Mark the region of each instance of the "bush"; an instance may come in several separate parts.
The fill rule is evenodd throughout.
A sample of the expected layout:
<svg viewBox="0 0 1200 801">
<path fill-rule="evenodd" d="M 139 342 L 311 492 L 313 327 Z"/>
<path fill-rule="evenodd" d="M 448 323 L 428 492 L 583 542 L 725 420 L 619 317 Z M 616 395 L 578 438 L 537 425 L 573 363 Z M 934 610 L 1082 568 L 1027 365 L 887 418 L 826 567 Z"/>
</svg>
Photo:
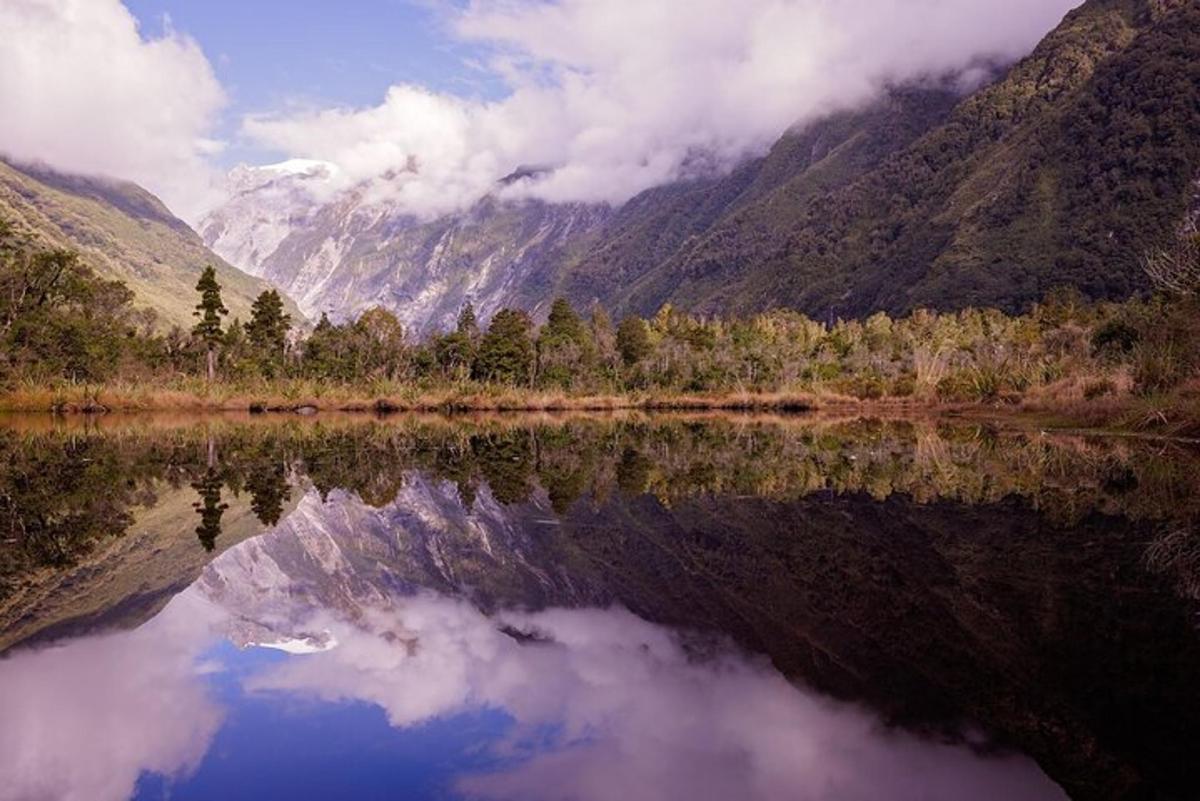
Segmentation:
<svg viewBox="0 0 1200 801">
<path fill-rule="evenodd" d="M 916 379 L 914 375 L 908 374 L 900 376 L 894 380 L 891 390 L 891 394 L 895 397 L 902 398 L 912 397 L 916 392 Z"/>
<path fill-rule="evenodd" d="M 1091 338 L 1092 353 L 1097 357 L 1113 358 L 1130 354 L 1140 341 L 1140 334 L 1136 329 L 1122 321 L 1111 320 L 1095 330 Z"/>
<path fill-rule="evenodd" d="M 877 373 L 867 373 L 855 376 L 843 385 L 841 389 L 848 394 L 861 400 L 875 400 L 883 398 L 887 392 L 888 386 L 886 380 Z"/>
<path fill-rule="evenodd" d="M 952 373 L 941 379 L 936 386 L 937 395 L 940 400 L 952 402 L 964 402 L 974 400 L 978 397 L 976 386 L 969 372 L 960 370 Z"/>
</svg>

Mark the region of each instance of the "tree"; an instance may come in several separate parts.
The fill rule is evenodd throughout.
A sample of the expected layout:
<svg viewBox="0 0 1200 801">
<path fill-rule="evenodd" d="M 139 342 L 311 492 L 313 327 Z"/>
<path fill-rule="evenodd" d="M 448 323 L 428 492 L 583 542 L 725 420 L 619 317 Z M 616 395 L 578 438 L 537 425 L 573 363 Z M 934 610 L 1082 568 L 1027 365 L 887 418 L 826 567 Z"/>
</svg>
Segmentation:
<svg viewBox="0 0 1200 801">
<path fill-rule="evenodd" d="M 535 350 L 530 335 L 533 323 L 525 312 L 509 309 L 501 309 L 493 318 L 486 333 L 482 338 L 473 371 L 477 379 L 512 384 L 527 384 L 531 380 L 535 358 Z"/>
<path fill-rule="evenodd" d="M 102 279 L 72 251 L 44 249 L 18 236 L 10 225 L 0 227 L 0 374 L 15 370 L 43 378 L 62 376 L 74 381 L 97 381 L 109 377 L 125 357 L 134 353 L 153 361 L 155 343 L 148 337 L 139 338 L 137 326 L 143 323 L 144 315 L 132 308 L 133 293 L 121 282 Z"/>
<path fill-rule="evenodd" d="M 353 326 L 353 347 L 356 352 L 357 377 L 367 376 L 394 379 L 401 374 L 405 355 L 405 338 L 403 325 L 393 313 L 381 307 L 373 307 L 362 314 Z"/>
<path fill-rule="evenodd" d="M 586 326 L 567 300 L 559 298 L 553 302 L 547 322 L 540 331 L 537 344 L 538 362 L 537 369 L 539 381 L 544 385 L 568 388 L 579 375 L 588 373 L 594 358 L 595 348 Z"/>
<path fill-rule="evenodd" d="M 433 345 L 433 351 L 435 359 L 444 376 L 457 380 L 468 374 L 475 359 L 476 351 L 475 343 L 469 335 L 461 331 L 457 330 L 443 336 L 435 338 Z"/>
<path fill-rule="evenodd" d="M 249 471 L 246 481 L 246 487 L 251 494 L 251 510 L 260 522 L 268 526 L 275 526 L 282 517 L 284 504 L 290 499 L 290 492 L 285 465 L 280 461 L 272 464 L 254 465 L 255 469 Z"/>
<path fill-rule="evenodd" d="M 624 364 L 628 367 L 633 366 L 651 354 L 652 348 L 646 323 L 640 318 L 635 316 L 628 316 L 623 319 L 618 327 L 616 338 L 617 348 Z"/>
<path fill-rule="evenodd" d="M 201 499 L 192 505 L 200 517 L 200 524 L 196 529 L 197 538 L 208 553 L 214 550 L 216 540 L 221 533 L 223 513 L 229 508 L 221 499 L 221 490 L 224 482 L 219 471 L 210 465 L 202 478 L 192 484 Z"/>
<path fill-rule="evenodd" d="M 291 328 L 291 317 L 284 312 L 284 305 L 281 297 L 277 291 L 272 289 L 263 292 L 257 297 L 252 306 L 251 321 L 244 327 L 247 337 L 252 346 L 257 352 L 264 372 L 271 378 L 281 365 L 286 354 L 287 338 Z"/>
<path fill-rule="evenodd" d="M 195 289 L 202 296 L 193 315 L 201 319 L 193 328 L 192 335 L 204 344 L 206 351 L 207 380 L 211 382 L 215 380 L 216 352 L 223 339 L 221 324 L 221 317 L 229 313 L 222 300 L 220 284 L 217 282 L 215 269 L 211 266 L 206 266 Z"/>
<path fill-rule="evenodd" d="M 463 307 L 457 320 L 456 328 L 456 332 L 467 337 L 473 341 L 478 339 L 479 335 L 479 329 L 475 312 L 472 304 L 468 301 Z"/>
</svg>

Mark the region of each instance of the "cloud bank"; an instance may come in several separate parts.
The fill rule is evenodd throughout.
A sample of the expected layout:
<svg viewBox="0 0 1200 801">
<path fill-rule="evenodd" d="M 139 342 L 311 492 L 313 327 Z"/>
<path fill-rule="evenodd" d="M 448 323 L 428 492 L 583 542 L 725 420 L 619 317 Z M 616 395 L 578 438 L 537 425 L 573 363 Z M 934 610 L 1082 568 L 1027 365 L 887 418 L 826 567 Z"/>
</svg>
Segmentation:
<svg viewBox="0 0 1200 801">
<path fill-rule="evenodd" d="M 494 188 L 495 182 L 521 165 L 552 165 L 553 172 L 509 186 L 505 193 L 559 202 L 621 202 L 642 190 L 686 175 L 698 167 L 721 170 L 766 147 L 792 125 L 871 100 L 887 84 L 965 69 L 980 58 L 1013 59 L 1027 52 L 1079 0 L 703 0 L 558 0 L 554 2 L 476 0 L 451 19 L 453 32 L 488 52 L 487 68 L 503 76 L 513 91 L 496 102 L 470 101 L 408 85 L 393 86 L 378 106 L 360 109 L 335 108 L 246 118 L 242 130 L 250 140 L 288 155 L 337 163 L 349 183 L 369 182 L 366 200 L 386 200 L 406 211 L 429 217 L 465 206 Z"/>
<path fill-rule="evenodd" d="M 0 797 L 7 799 L 57 799 L 61 801 L 123 801 L 133 794 L 139 776 L 148 771 L 174 777 L 186 776 L 199 764 L 221 722 L 223 712 L 209 696 L 195 666 L 210 638 L 209 629 L 216 619 L 204 603 L 185 595 L 173 600 L 162 614 L 138 629 L 73 639 L 44 649 L 20 651 L 0 659 L 0 703 L 4 724 L 0 729 Z"/>
<path fill-rule="evenodd" d="M 263 110 L 243 117 L 240 134 L 248 144 L 290 157 L 329 161 L 339 166 L 340 187 L 362 187 L 366 202 L 380 201 L 425 218 L 460 209 L 495 188 L 497 181 L 521 166 L 552 166 L 554 171 L 508 185 L 506 194 L 554 201 L 620 202 L 644 189 L 702 170 L 721 170 L 766 147 L 791 125 L 870 100 L 885 84 L 967 68 L 978 58 L 1015 58 L 1028 51 L 1078 0 L 512 0 L 476 0 L 444 11 L 448 35 L 472 45 L 480 55 L 479 69 L 501 77 L 511 91 L 500 100 L 467 98 L 396 84 L 375 107 Z M 6 116 L 0 131 L 0 152 L 22 160 L 40 160 L 64 170 L 133 179 L 159 194 L 175 211 L 190 220 L 217 200 L 210 195 L 219 144 L 212 135 L 226 97 L 198 43 L 174 30 L 148 39 L 120 0 L 5 0 L 0 5 L 0 105 Z"/>
<path fill-rule="evenodd" d="M 898 801 L 948 801 L 952 799 L 1058 801 L 1065 797 L 1030 760 L 1020 757 L 983 757 L 965 748 L 923 741 L 883 727 L 865 711 L 828 701 L 792 685 L 767 665 L 716 645 L 711 659 L 699 659 L 677 634 L 619 609 L 554 609 L 531 614 L 506 612 L 501 619 L 518 630 L 537 633 L 546 642 L 522 645 L 497 629 L 497 622 L 465 603 L 429 593 L 407 598 L 376 599 L 377 606 L 361 608 L 352 623 L 322 610 L 305 625 L 333 631 L 339 645 L 325 652 L 273 665 L 244 683 L 251 692 L 296 695 L 332 702 L 365 701 L 383 708 L 392 726 L 404 728 L 478 709 L 502 709 L 513 718 L 513 730 L 488 746 L 495 755 L 520 757 L 493 772 L 461 776 L 456 787 L 467 798 L 507 801 L 692 799 L 702 801 L 737 798 L 749 801 L 889 798 Z"/>
<path fill-rule="evenodd" d="M 58 169 L 87 174 L 101 174 L 136 181 L 156 191 L 175 211 L 186 214 L 202 205 L 212 168 L 208 159 L 219 146 L 209 138 L 216 115 L 224 103 L 224 93 L 200 47 L 188 37 L 172 32 L 155 39 L 143 38 L 133 17 L 118 0 L 4 0 L 0 5 L 0 104 L 5 118 L 0 128 L 0 152 L 19 160 L 44 162 Z"/>
</svg>

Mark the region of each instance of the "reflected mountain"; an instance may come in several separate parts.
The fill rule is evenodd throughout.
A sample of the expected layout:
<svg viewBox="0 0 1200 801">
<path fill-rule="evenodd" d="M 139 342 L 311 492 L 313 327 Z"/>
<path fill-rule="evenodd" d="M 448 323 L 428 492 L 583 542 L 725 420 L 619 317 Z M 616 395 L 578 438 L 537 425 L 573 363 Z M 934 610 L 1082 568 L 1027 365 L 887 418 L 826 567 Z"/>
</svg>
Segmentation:
<svg viewBox="0 0 1200 801">
<path fill-rule="evenodd" d="M 226 642 L 220 660 L 240 688 L 227 709 L 300 697 L 318 705 L 383 710 L 388 730 L 413 738 L 448 720 L 468 732 L 490 713 L 490 736 L 470 744 L 437 781 L 457 795 L 485 798 L 1057 798 L 1138 798 L 1188 798 L 1191 756 L 1200 748 L 1198 581 L 1200 577 L 1200 453 L 1186 445 L 915 422 L 633 416 L 608 419 L 570 418 L 340 420 L 188 425 L 159 432 L 9 432 L 8 445 L 22 452 L 0 468 L 0 525 L 18 533 L 4 562 L 5 643 L 25 642 L 0 662 L 0 671 L 32 671 L 61 651 L 110 642 L 114 660 L 153 628 L 190 632 L 174 666 L 203 694 L 203 655 Z M 106 576 L 107 586 L 130 586 L 138 566 L 106 556 L 157 509 L 164 482 L 190 498 L 166 526 L 195 556 L 177 563 L 179 584 L 156 582 L 158 599 L 191 585 L 163 610 L 108 595 L 70 627 L 38 625 L 47 606 L 25 603 L 27 585 L 54 587 L 44 576 Z M 175 760 L 147 759 L 140 771 L 187 776 L 170 784 L 171 797 L 188 797 L 189 787 L 225 788 L 213 760 L 183 748 Z M 31 458 L 42 475 L 77 470 L 81 446 L 92 464 L 130 464 L 120 476 L 85 472 L 68 497 L 28 490 Z M 130 630 L 31 648 L 53 636 L 115 625 Z M 229 532 L 237 515 L 252 519 L 261 537 Z M 8 767 L 40 773 L 19 759 Z"/>
</svg>

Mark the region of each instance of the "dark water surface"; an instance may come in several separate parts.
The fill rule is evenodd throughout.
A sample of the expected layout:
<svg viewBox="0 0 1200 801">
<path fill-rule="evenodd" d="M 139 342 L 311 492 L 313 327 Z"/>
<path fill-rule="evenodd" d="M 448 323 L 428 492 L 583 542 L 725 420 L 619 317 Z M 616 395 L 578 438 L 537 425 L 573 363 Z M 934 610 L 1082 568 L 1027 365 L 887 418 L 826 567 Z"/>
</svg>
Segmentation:
<svg viewBox="0 0 1200 801">
<path fill-rule="evenodd" d="M 166 799 L 818 800 L 1185 799 L 1200 797 L 1200 451 L 1185 444 L 1051 434 L 972 424 L 774 418 L 629 416 L 620 418 L 116 419 L 0 418 L 0 799 Z"/>
</svg>

